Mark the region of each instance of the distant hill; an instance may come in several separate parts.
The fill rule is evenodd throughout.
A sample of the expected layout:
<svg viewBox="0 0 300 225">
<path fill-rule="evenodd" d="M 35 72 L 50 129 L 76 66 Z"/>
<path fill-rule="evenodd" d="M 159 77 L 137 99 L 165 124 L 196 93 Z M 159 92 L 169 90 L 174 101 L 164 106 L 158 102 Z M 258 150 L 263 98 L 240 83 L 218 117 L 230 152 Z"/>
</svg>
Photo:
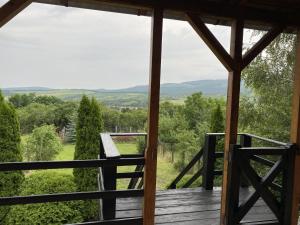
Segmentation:
<svg viewBox="0 0 300 225">
<path fill-rule="evenodd" d="M 192 81 L 180 83 L 169 83 L 161 84 L 161 95 L 175 98 L 179 98 L 187 96 L 193 93 L 201 91 L 204 95 L 215 96 L 225 96 L 227 92 L 227 80 L 199 80 L 195 81 Z M 128 88 L 115 90 L 113 92 L 132 93 L 148 93 L 148 85 L 139 85 L 141 86 L 136 86 Z M 248 92 L 242 83 L 241 89 L 241 93 L 247 94 Z M 112 92 L 112 90 L 105 90 L 101 89 L 97 91 Z"/>
<path fill-rule="evenodd" d="M 60 98 L 64 100 L 72 100 L 76 101 L 80 99 L 83 94 L 95 97 L 106 104 L 112 106 L 121 106 L 144 107 L 147 103 L 148 85 L 141 85 L 128 88 L 118 89 L 98 89 L 94 90 L 82 89 L 54 89 L 43 87 L 27 87 L 5 88 L 1 89 L 6 97 L 18 93 L 35 93 L 38 95 L 52 95 Z M 201 92 L 207 96 L 226 96 L 227 90 L 227 80 L 199 80 L 197 81 L 192 81 L 180 83 L 169 83 L 161 84 L 161 98 L 164 100 L 182 100 L 186 97 L 196 92 Z M 241 93 L 245 95 L 250 93 L 242 83 L 241 89 Z"/>
</svg>

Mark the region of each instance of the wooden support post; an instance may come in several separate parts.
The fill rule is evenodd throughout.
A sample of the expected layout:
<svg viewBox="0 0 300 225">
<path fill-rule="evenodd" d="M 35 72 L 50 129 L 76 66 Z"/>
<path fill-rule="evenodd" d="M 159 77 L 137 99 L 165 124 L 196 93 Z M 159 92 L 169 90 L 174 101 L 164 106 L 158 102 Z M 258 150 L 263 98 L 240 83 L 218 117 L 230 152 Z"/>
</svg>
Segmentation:
<svg viewBox="0 0 300 225">
<path fill-rule="evenodd" d="M 205 142 L 203 156 L 203 177 L 202 186 L 207 190 L 212 190 L 214 185 L 214 172 L 215 164 L 216 156 L 215 158 L 216 146 L 216 136 L 214 135 L 206 135 L 205 138 Z"/>
<path fill-rule="evenodd" d="M 294 73 L 294 81 L 293 96 L 292 107 L 291 128 L 291 134 L 290 141 L 295 144 L 298 149 L 300 148 L 300 30 L 298 30 L 297 36 L 296 59 Z M 298 214 L 300 197 L 300 178 L 299 174 L 300 168 L 300 156 L 298 153 L 295 159 L 293 178 L 294 176 L 293 187 L 292 212 L 291 213 L 291 225 L 297 225 L 298 218 Z"/>
<path fill-rule="evenodd" d="M 20 12 L 32 3 L 32 0 L 10 0 L 0 8 L 0 27 L 1 27 L 11 20 L 13 18 Z"/>
<path fill-rule="evenodd" d="M 237 141 L 238 125 L 239 99 L 240 93 L 241 67 L 242 63 L 242 56 L 243 34 L 243 30 L 244 24 L 243 20 L 237 20 L 232 23 L 231 29 L 231 35 L 230 54 L 235 62 L 236 67 L 233 71 L 229 72 L 228 81 L 227 101 L 226 116 L 226 128 L 225 141 L 224 158 L 223 181 L 222 188 L 221 211 L 221 225 L 228 225 L 228 206 L 227 204 L 228 198 L 227 198 L 230 191 L 229 186 L 228 165 L 229 167 L 229 152 L 232 144 L 236 144 Z"/>
<path fill-rule="evenodd" d="M 102 172 L 103 170 L 104 188 L 106 190 L 116 190 L 116 182 L 117 166 L 104 166 Z M 108 199 L 103 199 L 102 203 L 103 205 L 103 218 L 104 220 L 108 220 L 115 219 L 116 213 L 116 198 L 112 198 Z"/>
<path fill-rule="evenodd" d="M 252 145 L 252 137 L 246 134 L 244 134 L 240 136 L 240 143 L 241 147 L 251 147 Z M 241 186 L 242 187 L 248 187 L 250 186 L 250 182 L 249 181 L 244 174 L 242 174 L 241 181 L 240 180 Z M 249 158 L 248 160 L 250 160 Z"/>
<path fill-rule="evenodd" d="M 239 201 L 239 191 L 241 179 L 241 172 L 238 166 L 238 161 L 239 157 L 238 153 L 240 152 L 238 151 L 241 146 L 239 145 L 231 145 L 229 152 L 231 158 L 231 162 L 228 166 L 228 173 L 229 171 L 228 178 L 228 187 L 230 191 L 228 192 L 227 201 L 226 203 L 228 208 L 226 214 L 227 215 L 226 224 L 231 225 L 238 225 L 240 221 L 236 221 L 235 215 L 236 215 L 238 211 Z"/>
<path fill-rule="evenodd" d="M 152 19 L 151 44 L 150 67 L 149 101 L 148 112 L 148 134 L 147 145 L 145 155 L 145 160 L 144 193 L 143 222 L 144 225 L 154 225 L 155 217 L 155 204 L 156 182 L 157 156 L 158 134 L 159 107 L 160 91 L 160 84 L 161 62 L 162 40 L 163 14 L 163 9 L 159 8 L 155 8 L 153 12 Z"/>
</svg>

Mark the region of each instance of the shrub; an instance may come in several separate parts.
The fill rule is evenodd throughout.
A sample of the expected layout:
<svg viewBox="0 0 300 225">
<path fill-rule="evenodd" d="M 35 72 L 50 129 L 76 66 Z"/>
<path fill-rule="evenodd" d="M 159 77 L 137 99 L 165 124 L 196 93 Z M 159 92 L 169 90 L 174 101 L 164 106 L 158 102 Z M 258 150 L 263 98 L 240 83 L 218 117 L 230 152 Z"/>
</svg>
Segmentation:
<svg viewBox="0 0 300 225">
<path fill-rule="evenodd" d="M 12 207 L 7 217 L 7 224 L 12 225 L 60 225 L 68 223 L 75 223 L 82 222 L 83 220 L 81 215 L 82 201 L 71 201 L 67 202 L 61 202 L 47 203 L 24 205 L 17 205 Z M 26 178 L 25 182 L 23 183 L 22 188 L 21 195 L 45 194 L 56 193 L 72 192 L 76 191 L 76 187 L 72 176 L 56 172 L 45 171 L 41 172 L 36 172 Z"/>
<path fill-rule="evenodd" d="M 32 133 L 24 142 L 26 142 L 22 145 L 25 158 L 29 161 L 47 161 L 52 160 L 55 156 L 57 154 L 62 150 L 62 146 L 61 141 L 57 134 L 53 125 L 43 125 L 45 126 L 38 127 L 34 129 Z"/>
<path fill-rule="evenodd" d="M 78 117 L 76 129 L 76 143 L 74 157 L 75 160 L 79 160 L 96 159 L 99 153 L 100 140 L 100 133 L 103 127 L 102 122 L 102 117 L 99 106 L 95 99 L 90 100 L 85 96 L 83 96 L 79 108 L 78 113 Z M 74 169 L 73 172 L 78 192 L 79 191 L 93 191 L 97 190 L 97 169 Z M 85 217 L 85 220 L 88 220 L 97 218 L 99 208 L 98 201 L 84 201 L 84 209 L 82 213 Z"/>
<path fill-rule="evenodd" d="M 13 107 L 9 104 L 5 102 L 0 91 L 0 162 L 11 162 L 22 161 L 20 146 L 20 132 L 18 119 L 15 111 Z M 5 197 L 17 195 L 19 191 L 20 186 L 23 181 L 24 177 L 23 173 L 19 171 L 17 172 L 12 172 L 0 172 L 0 197 Z M 4 219 L 9 210 L 9 207 L 0 207 L 0 224 Z"/>
</svg>

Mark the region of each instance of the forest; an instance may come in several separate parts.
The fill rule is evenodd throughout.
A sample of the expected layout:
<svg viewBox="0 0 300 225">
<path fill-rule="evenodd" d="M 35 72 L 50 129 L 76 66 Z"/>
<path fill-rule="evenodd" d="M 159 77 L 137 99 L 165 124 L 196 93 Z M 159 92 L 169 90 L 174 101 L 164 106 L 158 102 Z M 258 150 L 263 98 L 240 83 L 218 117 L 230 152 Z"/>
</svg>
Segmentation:
<svg viewBox="0 0 300 225">
<path fill-rule="evenodd" d="M 118 106 L 109 106 L 97 98 L 82 96 L 81 101 L 70 101 L 54 96 L 45 96 L 32 93 L 13 94 L 7 98 L 0 96 L 0 116 L 1 120 L 0 129 L 1 138 L 0 145 L 0 158 L 1 162 L 22 161 L 35 161 L 89 159 L 97 158 L 100 132 L 145 132 L 147 128 L 147 106 L 136 108 Z M 294 35 L 282 34 L 245 70 L 242 77 L 245 86 L 253 93 L 240 98 L 239 132 L 246 132 L 285 142 L 289 140 L 293 70 L 295 39 Z M 164 189 L 169 183 L 186 165 L 203 145 L 205 133 L 214 132 L 224 132 L 225 122 L 226 98 L 222 97 L 203 95 L 200 90 L 185 98 L 181 103 L 162 100 L 160 105 L 159 134 L 158 189 Z M 4 173 L 0 173 L 0 196 L 6 196 L 96 190 L 96 169 L 61 170 L 43 171 L 35 172 L 31 171 Z M 99 204 L 94 201 L 67 202 L 4 207 L 0 208 L 0 224 L 15 225 L 62 224 L 94 220 L 98 215 Z M 116 138 L 115 141 L 121 152 L 142 152 L 146 146 L 143 138 Z M 124 183 L 118 183 L 118 188 L 124 188 Z"/>
</svg>

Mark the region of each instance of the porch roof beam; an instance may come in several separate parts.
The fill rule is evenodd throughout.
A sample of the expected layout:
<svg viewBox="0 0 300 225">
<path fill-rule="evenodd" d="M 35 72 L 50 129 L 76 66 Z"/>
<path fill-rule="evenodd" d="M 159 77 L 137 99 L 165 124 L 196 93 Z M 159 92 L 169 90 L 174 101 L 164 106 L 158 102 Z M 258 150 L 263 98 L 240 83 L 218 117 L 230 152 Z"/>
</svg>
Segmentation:
<svg viewBox="0 0 300 225">
<path fill-rule="evenodd" d="M 243 69 L 249 65 L 254 59 L 257 56 L 276 38 L 279 34 L 283 32 L 284 28 L 284 26 L 274 26 L 271 30 L 266 33 L 254 46 L 245 53 L 243 57 L 242 68 Z"/>
<path fill-rule="evenodd" d="M 234 61 L 233 59 L 228 53 L 217 39 L 208 28 L 205 24 L 200 18 L 200 17 L 194 14 L 188 13 L 187 14 L 187 20 L 197 33 L 220 61 L 228 71 L 233 71 L 235 67 Z"/>
<path fill-rule="evenodd" d="M 0 27 L 4 26 L 7 23 L 13 18 L 20 12 L 33 2 L 31 1 L 33 0 L 10 0 L 0 8 Z"/>
</svg>

